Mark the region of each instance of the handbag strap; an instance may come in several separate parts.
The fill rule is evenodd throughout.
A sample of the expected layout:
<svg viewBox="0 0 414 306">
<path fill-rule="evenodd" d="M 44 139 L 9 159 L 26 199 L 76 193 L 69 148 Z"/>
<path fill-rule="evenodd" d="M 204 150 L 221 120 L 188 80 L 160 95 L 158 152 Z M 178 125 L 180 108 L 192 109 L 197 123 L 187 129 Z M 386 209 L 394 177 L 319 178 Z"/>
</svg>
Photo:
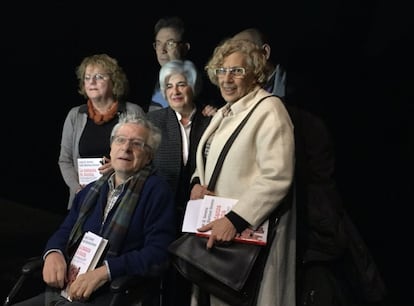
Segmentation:
<svg viewBox="0 0 414 306">
<path fill-rule="evenodd" d="M 227 153 L 231 146 L 233 142 L 255 109 L 263 100 L 274 95 L 269 95 L 260 99 L 253 107 L 242 121 L 237 127 L 236 129 L 229 138 L 225 144 L 220 154 L 214 169 L 210 180 L 207 189 L 211 191 L 214 191 L 217 179 L 221 169 L 221 167 L 223 163 Z"/>
</svg>

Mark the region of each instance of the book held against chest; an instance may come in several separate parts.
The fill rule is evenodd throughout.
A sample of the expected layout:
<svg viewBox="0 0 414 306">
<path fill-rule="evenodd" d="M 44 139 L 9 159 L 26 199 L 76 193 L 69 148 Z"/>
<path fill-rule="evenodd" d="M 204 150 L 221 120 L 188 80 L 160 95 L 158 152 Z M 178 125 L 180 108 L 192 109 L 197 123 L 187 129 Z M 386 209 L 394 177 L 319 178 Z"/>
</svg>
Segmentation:
<svg viewBox="0 0 414 306">
<path fill-rule="evenodd" d="M 183 232 L 195 233 L 200 236 L 208 237 L 211 232 L 200 232 L 196 230 L 200 227 L 207 224 L 212 221 L 222 217 L 231 210 L 238 200 L 229 198 L 214 196 L 210 196 L 206 195 L 203 199 L 195 200 L 191 200 L 187 202 L 182 229 Z M 262 245 L 266 245 L 269 225 L 269 220 L 265 220 L 260 226 L 255 229 L 249 227 L 235 237 L 234 241 L 245 243 L 249 243 Z"/>
<path fill-rule="evenodd" d="M 75 280 L 77 276 L 88 271 L 95 269 L 102 259 L 105 252 L 107 248 L 108 240 L 89 231 L 84 234 L 84 235 L 71 260 L 68 267 L 68 282 L 64 289 L 61 291 L 61 295 L 69 300 L 71 300 L 68 294 L 68 289 L 71 283 Z"/>
<path fill-rule="evenodd" d="M 102 158 L 78 158 L 77 163 L 78 161 L 78 170 L 79 184 L 82 185 L 86 185 L 98 179 L 102 176 L 99 171 L 98 169 L 102 164 L 101 165 Z"/>
</svg>

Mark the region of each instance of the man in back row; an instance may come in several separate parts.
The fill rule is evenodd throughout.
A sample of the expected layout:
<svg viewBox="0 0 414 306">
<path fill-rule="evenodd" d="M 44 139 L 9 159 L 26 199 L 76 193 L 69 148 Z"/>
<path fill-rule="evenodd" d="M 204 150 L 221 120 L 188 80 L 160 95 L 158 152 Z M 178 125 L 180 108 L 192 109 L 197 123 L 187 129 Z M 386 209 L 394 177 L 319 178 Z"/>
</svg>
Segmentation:
<svg viewBox="0 0 414 306">
<path fill-rule="evenodd" d="M 165 17 L 158 20 L 154 27 L 154 40 L 153 45 L 158 63 L 161 67 L 166 63 L 172 60 L 185 60 L 189 51 L 191 46 L 186 37 L 184 23 L 181 18 L 175 16 L 171 17 Z M 151 111 L 157 109 L 169 107 L 168 103 L 161 93 L 159 81 L 157 79 L 148 111 Z"/>
<path fill-rule="evenodd" d="M 161 67 L 166 63 L 172 60 L 188 60 L 188 54 L 191 47 L 185 27 L 184 20 L 177 16 L 167 16 L 159 19 L 154 26 L 154 40 L 153 45 L 158 63 Z M 200 89 L 199 103 L 198 107 L 202 108 L 206 105 L 218 106 L 224 103 L 221 97 L 209 81 L 206 75 L 198 71 L 198 76 L 197 85 Z M 157 73 L 157 78 L 148 111 L 169 107 L 167 100 L 163 96 L 160 90 L 160 86 Z M 211 116 L 214 112 L 210 113 L 206 110 L 206 116 Z"/>
<path fill-rule="evenodd" d="M 268 76 L 268 80 L 264 87 L 267 91 L 281 98 L 285 97 L 287 93 L 286 72 L 285 68 L 279 63 L 275 64 L 270 60 L 271 56 L 271 47 L 267 39 L 263 33 L 258 30 L 254 28 L 248 28 L 234 35 L 232 39 L 242 39 L 250 41 L 254 43 L 262 48 L 266 58 L 267 59 L 266 72 Z"/>
</svg>

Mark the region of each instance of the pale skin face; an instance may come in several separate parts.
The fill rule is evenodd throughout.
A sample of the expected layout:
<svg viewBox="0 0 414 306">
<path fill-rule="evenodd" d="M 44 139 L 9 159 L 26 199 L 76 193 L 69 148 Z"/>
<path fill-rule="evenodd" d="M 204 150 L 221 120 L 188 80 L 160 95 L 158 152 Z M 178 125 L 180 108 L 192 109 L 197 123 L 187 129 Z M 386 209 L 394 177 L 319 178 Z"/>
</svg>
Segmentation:
<svg viewBox="0 0 414 306">
<path fill-rule="evenodd" d="M 233 103 L 249 93 L 256 84 L 253 80 L 252 74 L 246 69 L 246 75 L 239 77 L 234 77 L 228 72 L 224 75 L 218 77 L 219 86 L 221 94 L 223 98 L 226 102 Z M 226 68 L 243 67 L 245 68 L 246 66 L 245 56 L 239 52 L 234 52 L 225 58 L 222 67 Z"/>
<path fill-rule="evenodd" d="M 186 116 L 190 114 L 194 107 L 193 102 L 193 92 L 191 86 L 189 86 L 186 79 L 184 75 L 178 74 L 172 74 L 169 78 L 167 83 L 165 92 L 167 100 L 171 108 L 180 113 L 181 115 Z"/>
<path fill-rule="evenodd" d="M 155 38 L 156 45 L 160 45 L 155 50 L 159 64 L 162 66 L 170 60 L 179 59 L 183 60 L 185 56 L 185 52 L 189 50 L 190 46 L 188 43 L 184 44 L 177 44 L 177 47 L 171 50 L 167 49 L 167 41 L 181 42 L 181 38 L 179 34 L 172 28 L 162 28 L 157 34 Z"/>
<path fill-rule="evenodd" d="M 109 76 L 103 68 L 99 66 L 88 65 L 85 70 L 85 76 L 90 76 L 90 80 L 84 80 L 84 85 L 85 91 L 88 97 L 93 103 L 97 103 L 104 104 L 103 102 L 110 100 L 112 103 L 113 99 L 113 84 Z M 97 79 L 93 76 L 102 75 L 105 79 Z"/>
<path fill-rule="evenodd" d="M 118 185 L 122 183 L 132 175 L 136 173 L 140 169 L 144 168 L 150 162 L 152 157 L 149 148 L 145 147 L 142 149 L 133 147 L 130 141 L 123 144 L 119 144 L 115 142 L 111 142 L 111 149 L 110 153 L 111 159 L 111 165 L 115 172 L 115 185 Z M 115 136 L 122 136 L 130 139 L 134 139 L 142 141 L 146 144 L 148 137 L 148 130 L 144 127 L 140 125 L 132 123 L 126 123 L 120 127 Z"/>
</svg>

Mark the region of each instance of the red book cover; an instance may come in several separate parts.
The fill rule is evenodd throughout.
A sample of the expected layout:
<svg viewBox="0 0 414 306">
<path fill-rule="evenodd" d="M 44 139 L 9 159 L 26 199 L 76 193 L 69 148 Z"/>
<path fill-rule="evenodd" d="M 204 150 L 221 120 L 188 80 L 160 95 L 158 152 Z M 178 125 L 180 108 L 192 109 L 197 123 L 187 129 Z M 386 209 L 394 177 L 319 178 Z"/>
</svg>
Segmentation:
<svg viewBox="0 0 414 306">
<path fill-rule="evenodd" d="M 210 232 L 200 232 L 196 229 L 212 221 L 222 217 L 239 201 L 235 199 L 213 196 L 205 196 L 204 199 L 198 200 L 192 200 L 188 201 L 184 217 L 182 231 L 185 232 L 195 233 L 200 236 L 206 237 L 210 236 Z M 268 219 L 264 223 L 255 229 L 251 228 L 248 228 L 238 235 L 234 240 L 238 242 L 265 245 L 267 242 L 267 238 L 269 223 Z"/>
</svg>

